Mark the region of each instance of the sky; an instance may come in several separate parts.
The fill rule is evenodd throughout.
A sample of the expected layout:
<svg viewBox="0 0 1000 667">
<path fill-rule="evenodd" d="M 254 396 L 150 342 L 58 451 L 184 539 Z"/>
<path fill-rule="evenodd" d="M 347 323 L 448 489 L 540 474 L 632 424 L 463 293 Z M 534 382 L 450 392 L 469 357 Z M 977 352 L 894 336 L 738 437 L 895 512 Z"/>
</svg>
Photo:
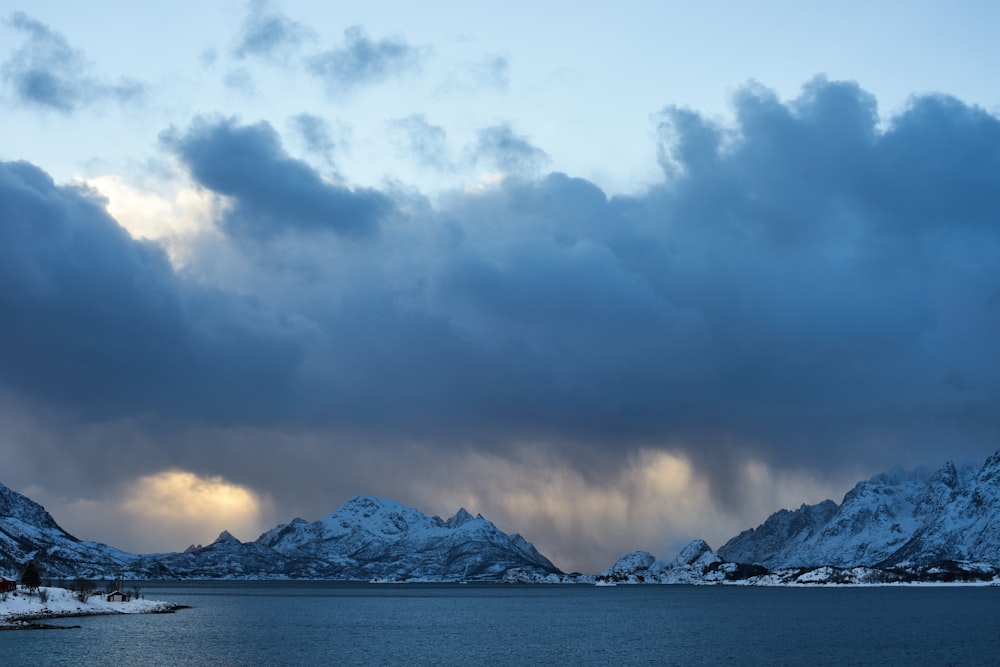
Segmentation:
<svg viewBox="0 0 1000 667">
<path fill-rule="evenodd" d="M 0 482 L 40 502 L 72 534 L 135 552 L 172 551 L 211 541 L 224 529 L 246 541 L 297 516 L 314 521 L 361 492 L 386 497 L 447 518 L 462 506 L 526 537 L 565 571 L 597 572 L 635 548 L 670 559 L 687 540 L 704 537 L 714 548 L 777 510 L 841 497 L 856 481 L 892 467 L 980 461 L 1000 447 L 1000 47 L 1000 6 L 990 2 L 783 2 L 459 3 L 239 1 L 178 2 L 156 7 L 110 0 L 85 3 L 1 1 L 0 9 Z"/>
</svg>

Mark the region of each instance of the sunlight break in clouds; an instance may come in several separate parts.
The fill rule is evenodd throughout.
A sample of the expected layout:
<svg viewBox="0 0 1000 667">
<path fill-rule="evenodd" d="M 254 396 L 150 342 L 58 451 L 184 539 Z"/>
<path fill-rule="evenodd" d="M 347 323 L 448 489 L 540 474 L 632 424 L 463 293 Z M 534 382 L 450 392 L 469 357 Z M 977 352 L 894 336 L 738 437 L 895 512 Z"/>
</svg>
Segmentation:
<svg viewBox="0 0 1000 667">
<path fill-rule="evenodd" d="M 444 491 L 439 479 L 432 482 L 433 487 L 415 490 L 422 508 L 438 508 L 449 514 L 461 507 L 483 514 L 504 530 L 519 532 L 564 571 L 598 572 L 629 550 L 648 550 L 661 559 L 671 559 L 690 539 L 703 538 L 714 548 L 781 508 L 833 498 L 839 501 L 845 486 L 821 481 L 805 473 L 775 471 L 759 461 L 745 461 L 746 482 L 738 492 L 742 504 L 737 508 L 724 508 L 713 496 L 709 480 L 697 473 L 691 462 L 680 453 L 642 449 L 612 478 L 589 478 L 575 469 L 549 459 L 536 449 L 513 461 L 472 454 L 449 468 L 453 487 Z M 455 484 L 456 479 L 476 480 L 476 484 Z"/>
<path fill-rule="evenodd" d="M 223 530 L 227 530 L 244 540 L 253 539 L 260 533 L 263 511 L 268 502 L 247 488 L 230 482 L 218 476 L 201 477 L 193 473 L 179 470 L 169 470 L 140 478 L 130 486 L 121 505 L 124 513 L 132 518 L 150 535 L 159 534 L 203 536 L 207 543 Z"/>
<path fill-rule="evenodd" d="M 186 264 L 188 257 L 187 247 L 193 237 L 211 230 L 213 226 L 213 220 L 219 213 L 223 204 L 217 196 L 206 190 L 183 185 L 176 185 L 166 194 L 140 188 L 129 183 L 122 176 L 112 174 L 82 180 L 84 184 L 96 190 L 107 200 L 106 210 L 135 239 L 158 241 L 167 252 L 172 265 L 177 268 Z"/>
</svg>

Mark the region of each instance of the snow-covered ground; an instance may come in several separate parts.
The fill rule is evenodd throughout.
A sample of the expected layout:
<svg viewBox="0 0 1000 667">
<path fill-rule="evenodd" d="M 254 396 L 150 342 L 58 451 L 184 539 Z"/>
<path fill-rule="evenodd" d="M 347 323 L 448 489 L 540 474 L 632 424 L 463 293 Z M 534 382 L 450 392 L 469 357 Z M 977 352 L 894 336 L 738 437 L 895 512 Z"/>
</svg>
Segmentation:
<svg viewBox="0 0 1000 667">
<path fill-rule="evenodd" d="M 74 592 L 66 589 L 53 587 L 40 587 L 41 595 L 20 589 L 14 592 L 0 593 L 0 628 L 18 627 L 30 620 L 41 620 L 61 617 L 123 613 L 154 613 L 174 611 L 177 605 L 161 601 L 141 599 L 131 599 L 126 602 L 113 601 L 109 603 L 105 594 L 93 594 L 84 603 L 77 599 Z"/>
</svg>

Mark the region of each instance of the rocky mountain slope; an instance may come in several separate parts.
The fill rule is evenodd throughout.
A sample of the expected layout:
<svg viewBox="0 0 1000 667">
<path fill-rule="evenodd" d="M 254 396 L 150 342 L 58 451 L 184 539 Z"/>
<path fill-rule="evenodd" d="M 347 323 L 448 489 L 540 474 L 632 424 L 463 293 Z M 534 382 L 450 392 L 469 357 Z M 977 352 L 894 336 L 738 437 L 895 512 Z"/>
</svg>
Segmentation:
<svg viewBox="0 0 1000 667">
<path fill-rule="evenodd" d="M 99 543 L 82 541 L 65 532 L 41 506 L 0 484 L 0 573 L 15 574 L 28 560 L 35 560 L 48 578 L 122 576 L 135 579 L 210 578 L 241 579 L 326 579 L 394 581 L 454 581 L 658 583 L 881 583 L 903 581 L 999 580 L 1000 574 L 1000 450 L 979 466 L 958 467 L 949 462 L 936 472 L 892 470 L 856 484 L 839 505 L 831 500 L 775 513 L 761 525 L 737 535 L 715 553 L 702 539 L 691 542 L 675 559 L 663 562 L 647 552 L 632 552 L 598 575 L 564 575 L 519 534 L 507 535 L 483 517 L 461 510 L 446 521 L 393 501 L 360 495 L 316 522 L 298 519 L 271 529 L 252 542 L 242 542 L 225 531 L 208 546 L 193 546 L 181 553 L 133 555 Z"/>
<path fill-rule="evenodd" d="M 612 566 L 597 575 L 598 580 L 619 583 L 682 583 L 686 584 L 725 580 L 725 570 L 719 569 L 722 559 L 702 540 L 695 540 L 690 543 L 671 561 L 659 560 L 649 552 L 643 551 L 632 552 L 624 555 Z"/>
<path fill-rule="evenodd" d="M 600 583 L 737 583 L 751 585 L 826 584 L 871 584 L 924 581 L 990 581 L 1000 583 L 1000 450 L 979 466 L 958 467 L 949 461 L 938 471 L 896 469 L 856 484 L 839 505 L 831 500 L 775 513 L 762 524 L 731 539 L 716 553 L 702 540 L 692 541 L 673 561 L 663 561 L 644 551 L 628 553 L 595 578 Z"/>
<path fill-rule="evenodd" d="M 425 581 L 500 580 L 508 570 L 515 568 L 527 570 L 542 576 L 558 572 L 557 568 L 519 535 L 507 535 L 482 516 L 473 517 L 463 509 L 446 521 L 423 513 L 394 501 L 367 496 L 358 496 L 320 520 L 311 523 L 298 519 L 271 529 L 252 542 L 242 543 L 225 532 L 212 544 L 158 557 L 158 564 L 172 576 L 187 577 L 270 578 L 276 576 L 295 578 L 401 581 Z"/>
<path fill-rule="evenodd" d="M 113 574 L 129 568 L 136 556 L 99 543 L 79 540 L 62 529 L 42 506 L 0 484 L 0 571 L 14 576 L 30 559 L 45 564 L 47 576 L 66 576 L 69 572 L 76 576 L 91 577 L 101 574 Z"/>
<path fill-rule="evenodd" d="M 64 531 L 40 505 L 0 485 L 0 571 L 15 575 L 28 560 L 35 560 L 47 578 L 122 576 L 141 579 L 204 578 L 247 579 L 273 579 L 296 578 L 400 581 L 454 581 L 467 580 L 500 581 L 510 569 L 538 578 L 560 574 L 558 569 L 519 535 L 507 535 L 482 516 L 472 516 L 463 509 L 446 521 L 390 500 L 359 495 L 325 517 L 311 524 L 299 518 L 266 532 L 255 541 L 243 543 L 225 531 L 208 546 L 193 546 L 181 553 L 134 555 L 98 543 L 81 541 Z"/>
<path fill-rule="evenodd" d="M 1000 454 L 999 450 L 979 467 L 957 467 L 949 461 L 937 472 L 893 470 L 859 483 L 847 493 L 839 506 L 830 500 L 793 511 L 784 510 L 777 512 L 756 528 L 745 531 L 725 544 L 718 552 L 724 560 L 759 564 L 771 569 L 826 565 L 844 568 L 859 566 L 881 568 L 927 567 L 945 561 L 962 561 L 1000 564 Z"/>
</svg>

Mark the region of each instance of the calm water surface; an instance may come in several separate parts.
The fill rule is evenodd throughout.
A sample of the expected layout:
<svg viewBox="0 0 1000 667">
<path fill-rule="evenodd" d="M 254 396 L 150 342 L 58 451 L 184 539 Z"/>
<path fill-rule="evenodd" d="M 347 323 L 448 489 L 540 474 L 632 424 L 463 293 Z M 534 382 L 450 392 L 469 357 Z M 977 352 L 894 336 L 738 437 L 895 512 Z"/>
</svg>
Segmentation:
<svg viewBox="0 0 1000 667">
<path fill-rule="evenodd" d="M 1000 587 L 775 588 L 660 586 L 623 586 L 604 588 L 586 586 L 377 585 L 318 582 L 270 583 L 193 583 L 143 584 L 144 596 L 193 606 L 174 614 L 95 617 L 58 621 L 82 628 L 62 631 L 13 631 L 0 633 L 0 665 L 334 665 L 357 664 L 522 665 L 545 664 L 600 665 L 638 664 L 825 665 L 1000 665 Z"/>
</svg>

